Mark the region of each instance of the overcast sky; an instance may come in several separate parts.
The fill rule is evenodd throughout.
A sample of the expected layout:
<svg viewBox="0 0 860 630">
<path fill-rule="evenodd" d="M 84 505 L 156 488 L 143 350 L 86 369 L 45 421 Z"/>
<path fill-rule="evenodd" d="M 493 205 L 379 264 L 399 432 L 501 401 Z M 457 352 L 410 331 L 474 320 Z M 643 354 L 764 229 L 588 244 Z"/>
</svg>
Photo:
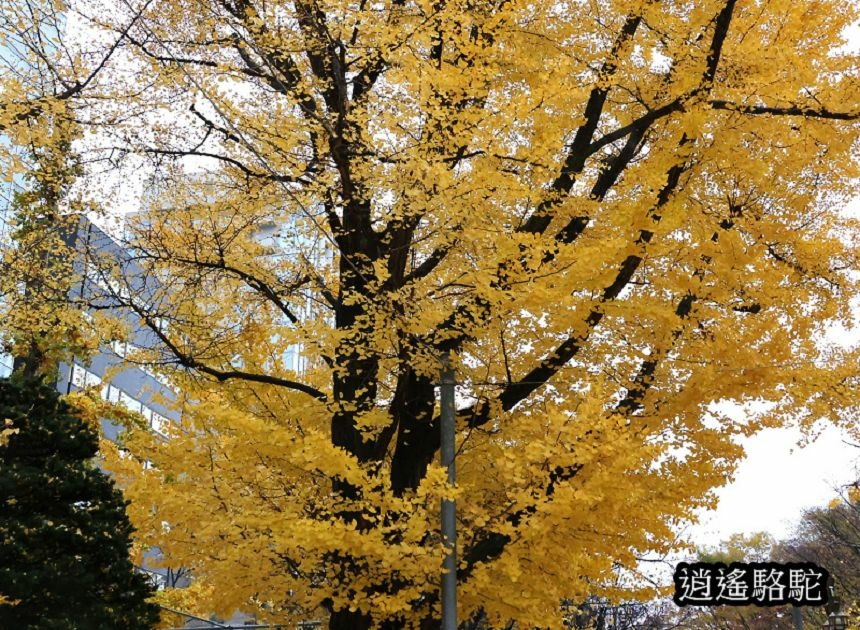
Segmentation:
<svg viewBox="0 0 860 630">
<path fill-rule="evenodd" d="M 734 533 L 769 532 L 778 539 L 788 536 L 805 508 L 824 505 L 837 495 L 834 488 L 860 478 L 860 445 L 849 445 L 845 440 L 851 440 L 833 428 L 829 428 L 814 443 L 802 449 L 797 448 L 799 432 L 789 429 L 767 429 L 746 442 L 747 458 L 739 466 L 734 482 L 718 491 L 721 500 L 717 509 L 705 515 L 700 524 L 690 530 L 693 541 L 700 545 L 714 545 Z"/>
</svg>

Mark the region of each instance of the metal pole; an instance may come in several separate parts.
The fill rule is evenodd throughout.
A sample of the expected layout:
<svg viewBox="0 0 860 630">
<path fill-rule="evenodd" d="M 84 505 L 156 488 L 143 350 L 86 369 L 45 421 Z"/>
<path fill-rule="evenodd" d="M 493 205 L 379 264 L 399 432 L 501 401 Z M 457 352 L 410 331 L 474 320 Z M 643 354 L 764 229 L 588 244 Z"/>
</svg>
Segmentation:
<svg viewBox="0 0 860 630">
<path fill-rule="evenodd" d="M 442 589 L 442 630 L 457 630 L 456 591 L 457 580 L 456 541 L 456 510 L 455 501 L 444 499 L 441 506 L 442 533 L 443 543 L 448 550 L 443 563 Z M 447 479 L 449 484 L 453 485 L 456 479 L 455 466 L 455 385 L 454 373 L 450 361 L 450 357 L 447 353 L 443 356 L 440 386 L 441 404 L 440 422 L 441 440 L 441 464 L 447 467 Z"/>
<path fill-rule="evenodd" d="M 801 609 L 797 606 L 793 606 L 791 610 L 792 610 L 792 616 L 795 628 L 795 630 L 804 630 L 804 626 L 803 621 Z"/>
</svg>

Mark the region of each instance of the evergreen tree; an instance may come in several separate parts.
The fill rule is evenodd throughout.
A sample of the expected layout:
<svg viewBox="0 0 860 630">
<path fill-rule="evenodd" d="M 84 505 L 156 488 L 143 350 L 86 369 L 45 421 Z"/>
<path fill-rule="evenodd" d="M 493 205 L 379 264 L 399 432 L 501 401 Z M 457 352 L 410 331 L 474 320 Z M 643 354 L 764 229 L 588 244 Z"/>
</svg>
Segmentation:
<svg viewBox="0 0 860 630">
<path fill-rule="evenodd" d="M 151 628 L 158 621 L 158 608 L 146 600 L 153 592 L 145 577 L 134 571 L 129 555 L 131 527 L 125 512 L 126 502 L 110 478 L 92 463 L 98 447 L 96 432 L 75 414 L 53 389 L 33 380 L 15 376 L 0 380 L 0 546 L 0 595 L 18 604 L 0 606 L 0 628 L 78 629 L 83 630 L 112 628 L 133 629 Z"/>
</svg>

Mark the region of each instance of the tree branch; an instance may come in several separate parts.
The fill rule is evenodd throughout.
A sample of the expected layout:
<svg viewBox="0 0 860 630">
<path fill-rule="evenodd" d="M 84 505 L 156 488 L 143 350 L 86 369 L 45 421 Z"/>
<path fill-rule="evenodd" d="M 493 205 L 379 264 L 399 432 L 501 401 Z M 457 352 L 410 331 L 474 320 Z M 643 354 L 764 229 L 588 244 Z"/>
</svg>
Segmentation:
<svg viewBox="0 0 860 630">
<path fill-rule="evenodd" d="M 608 79 L 614 75 L 618 67 L 617 57 L 622 47 L 631 40 L 642 21 L 642 16 L 629 16 L 625 22 L 598 74 L 595 86 L 591 92 L 584 111 L 585 121 L 577 130 L 559 174 L 552 182 L 551 189 L 555 194 L 543 200 L 527 221 L 517 229 L 521 233 L 542 234 L 549 225 L 552 219 L 551 211 L 560 201 L 562 193 L 568 193 L 575 182 L 576 176 L 582 172 L 588 157 L 594 153 L 590 148 L 592 138 L 598 126 L 609 89 L 606 85 Z"/>
<path fill-rule="evenodd" d="M 812 108 L 793 105 L 785 107 L 774 107 L 762 105 L 745 105 L 723 100 L 711 100 L 707 102 L 715 109 L 731 111 L 752 115 L 795 116 L 810 118 L 849 121 L 860 120 L 860 112 L 838 112 L 829 110 L 825 108 Z"/>
<path fill-rule="evenodd" d="M 279 386 L 306 394 L 322 402 L 326 402 L 328 398 L 325 393 L 311 386 L 295 381 L 266 374 L 261 374 L 238 370 L 221 370 L 207 365 L 185 353 L 172 341 L 156 322 L 154 318 L 138 304 L 131 300 L 121 300 L 120 304 L 131 309 L 159 339 L 176 359 L 179 365 L 213 377 L 219 381 L 235 379 Z M 114 296 L 116 300 L 119 296 Z"/>
</svg>

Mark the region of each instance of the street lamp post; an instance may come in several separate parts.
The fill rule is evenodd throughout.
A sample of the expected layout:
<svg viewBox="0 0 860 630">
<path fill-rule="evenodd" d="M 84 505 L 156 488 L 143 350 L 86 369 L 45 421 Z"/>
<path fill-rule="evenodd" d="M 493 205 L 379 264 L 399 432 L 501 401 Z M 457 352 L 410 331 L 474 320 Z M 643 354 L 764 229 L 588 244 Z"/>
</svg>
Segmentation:
<svg viewBox="0 0 860 630">
<path fill-rule="evenodd" d="M 443 563 L 442 588 L 442 630 L 456 630 L 457 626 L 456 594 L 457 578 L 456 543 L 456 511 L 454 499 L 443 499 L 441 507 L 442 535 L 447 552 Z M 454 373 L 450 360 L 450 355 L 446 353 L 443 357 L 440 385 L 440 399 L 441 464 L 447 468 L 447 480 L 449 485 L 453 486 L 456 480 L 455 465 L 455 384 Z"/>
<path fill-rule="evenodd" d="M 828 616 L 828 624 L 827 626 L 828 630 L 847 630 L 848 624 L 847 616 L 844 614 L 832 612 Z"/>
</svg>

